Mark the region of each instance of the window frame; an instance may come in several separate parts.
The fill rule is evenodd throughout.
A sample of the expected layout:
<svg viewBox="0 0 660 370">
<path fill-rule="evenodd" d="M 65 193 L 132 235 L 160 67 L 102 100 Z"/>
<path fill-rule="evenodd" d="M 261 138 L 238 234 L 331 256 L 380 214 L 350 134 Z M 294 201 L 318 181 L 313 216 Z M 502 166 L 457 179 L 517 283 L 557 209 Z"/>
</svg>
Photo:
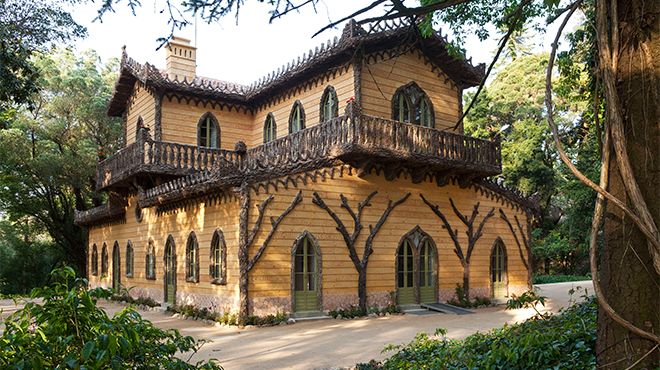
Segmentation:
<svg viewBox="0 0 660 370">
<path fill-rule="evenodd" d="M 108 277 L 109 268 L 108 265 L 108 258 L 107 245 L 104 241 L 102 248 L 101 257 L 101 272 L 100 274 L 102 278 L 107 277 Z"/>
<path fill-rule="evenodd" d="M 186 282 L 199 283 L 199 244 L 195 233 L 192 230 L 189 235 L 186 243 L 185 256 L 185 264 L 186 268 L 185 272 Z"/>
<path fill-rule="evenodd" d="M 133 245 L 131 240 L 128 240 L 126 247 L 125 256 L 125 276 L 131 278 L 134 276 L 134 250 Z"/>
<path fill-rule="evenodd" d="M 293 105 L 289 117 L 289 135 L 303 130 L 306 128 L 305 123 L 306 120 L 304 107 L 300 101 L 301 100 L 296 100 Z M 296 113 L 298 113 L 300 124 L 300 128 L 293 132 L 293 126 Z"/>
<path fill-rule="evenodd" d="M 263 135 L 263 142 L 264 144 L 269 142 L 272 141 L 276 140 L 277 136 L 277 125 L 275 119 L 275 118 L 272 112 L 269 112 L 266 117 L 265 122 L 264 120 Z M 272 126 L 271 131 L 272 136 L 269 140 L 267 137 L 269 122 Z"/>
<path fill-rule="evenodd" d="M 94 276 L 98 276 L 98 249 L 96 244 L 94 243 L 92 246 L 91 258 L 90 265 L 91 263 L 90 270 L 90 274 Z"/>
<path fill-rule="evenodd" d="M 210 252 L 209 274 L 211 279 L 211 283 L 217 285 L 227 285 L 227 249 L 223 231 L 218 228 L 214 233 L 212 238 Z M 216 276 L 216 265 L 220 265 L 218 267 L 219 276 Z M 217 260 L 219 254 L 220 261 Z M 219 253 L 215 253 L 217 249 Z"/>
<path fill-rule="evenodd" d="M 328 85 L 325 89 L 322 95 L 319 108 L 319 122 L 322 123 L 333 119 L 338 117 L 339 109 L 339 103 L 335 88 L 331 85 Z M 329 116 L 325 115 L 329 113 L 325 110 L 327 107 L 327 103 L 331 98 L 334 102 L 334 106 L 330 109 L 332 110 L 329 114 Z"/>
<path fill-rule="evenodd" d="M 147 252 L 145 256 L 145 278 L 148 280 L 156 280 L 156 261 L 155 246 L 153 240 L 150 239 L 147 246 Z M 150 260 L 151 262 L 151 272 L 150 269 Z"/>
<path fill-rule="evenodd" d="M 219 149 L 221 146 L 221 132 L 219 123 L 217 119 L 214 114 L 210 112 L 205 112 L 201 117 L 198 122 L 197 127 L 197 146 L 201 148 L 215 149 Z M 216 134 L 216 146 L 202 145 L 202 127 L 204 123 L 208 120 L 210 124 L 205 131 L 207 135 L 212 135 L 211 128 L 215 128 Z M 207 144 L 210 136 L 206 136 Z"/>
<path fill-rule="evenodd" d="M 428 95 L 418 84 L 413 81 L 398 88 L 392 96 L 391 105 L 392 110 L 391 115 L 393 120 L 429 128 L 435 128 L 435 111 L 431 100 Z M 401 99 L 402 97 L 408 105 L 408 121 L 399 119 L 402 114 L 395 115 Z M 424 105 L 428 110 L 428 119 L 429 125 L 424 125 L 424 117 L 425 115 L 423 111 Z M 418 110 L 419 112 L 419 122 L 418 119 Z"/>
</svg>

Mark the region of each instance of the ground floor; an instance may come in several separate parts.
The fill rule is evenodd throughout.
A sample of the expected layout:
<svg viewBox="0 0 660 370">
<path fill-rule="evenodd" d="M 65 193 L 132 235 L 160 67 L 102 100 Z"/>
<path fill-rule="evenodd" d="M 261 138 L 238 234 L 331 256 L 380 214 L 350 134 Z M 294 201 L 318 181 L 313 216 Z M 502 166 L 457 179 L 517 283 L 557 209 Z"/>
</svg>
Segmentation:
<svg viewBox="0 0 660 370">
<path fill-rule="evenodd" d="M 451 338 L 463 338 L 478 331 L 482 332 L 509 324 L 524 321 L 536 313 L 531 309 L 505 310 L 503 306 L 475 309 L 475 314 L 464 316 L 442 314 L 416 315 L 411 314 L 364 319 L 299 321 L 295 324 L 263 328 L 214 327 L 201 322 L 172 317 L 170 314 L 158 312 L 141 312 L 145 317 L 161 328 L 176 328 L 183 334 L 210 341 L 190 361 L 214 358 L 227 370 L 251 369 L 334 369 L 352 366 L 359 362 L 367 362 L 371 359 L 381 360 L 391 354 L 381 352 L 386 345 L 409 343 L 419 331 L 431 334 L 439 327 L 447 329 L 447 336 Z M 559 312 L 560 308 L 569 306 L 571 299 L 576 300 L 584 292 L 578 292 L 572 297 L 567 293 L 571 289 L 580 286 L 592 292 L 591 281 L 539 285 L 539 294 L 548 297 L 545 307 L 537 307 L 542 312 Z M 111 315 L 125 306 L 112 303 L 103 303 Z"/>
<path fill-rule="evenodd" d="M 528 252 L 525 241 L 529 232 L 530 214 L 519 200 L 496 187 L 473 184 L 461 186 L 456 180 L 443 183 L 433 178 L 415 184 L 409 178 L 386 179 L 379 174 L 358 175 L 353 168 L 342 166 L 257 184 L 239 191 L 223 191 L 212 197 L 144 209 L 138 208 L 135 196 L 129 196 L 125 219 L 117 222 L 89 227 L 89 283 L 100 286 L 126 286 L 134 296 L 147 296 L 159 302 L 189 304 L 219 312 L 236 312 L 246 303 L 250 314 L 321 312 L 358 304 L 361 291 L 369 306 L 405 305 L 449 300 L 454 297 L 457 285 L 468 284 L 471 297 L 503 298 L 529 289 Z"/>
</svg>

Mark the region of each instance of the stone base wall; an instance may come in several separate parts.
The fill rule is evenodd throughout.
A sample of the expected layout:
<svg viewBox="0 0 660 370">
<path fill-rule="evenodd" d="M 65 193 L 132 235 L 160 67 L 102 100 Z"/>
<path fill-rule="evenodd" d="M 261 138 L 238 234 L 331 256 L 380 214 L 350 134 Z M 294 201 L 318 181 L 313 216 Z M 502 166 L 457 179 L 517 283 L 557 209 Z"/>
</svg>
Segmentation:
<svg viewBox="0 0 660 370">
<path fill-rule="evenodd" d="M 130 289 L 130 295 L 135 298 L 139 298 L 141 297 L 146 298 L 150 298 L 159 303 L 162 303 L 164 298 L 162 289 L 133 287 L 135 288 Z"/>
<path fill-rule="evenodd" d="M 283 312 L 287 313 L 291 312 L 291 301 L 290 297 L 258 297 L 256 298 L 249 298 L 249 305 L 251 309 L 250 314 L 258 316 L 264 316 L 270 314 L 274 314 L 278 312 Z"/>
<path fill-rule="evenodd" d="M 232 296 L 210 295 L 176 291 L 176 303 L 179 305 L 192 305 L 201 309 L 206 307 L 209 311 L 222 313 L 229 312 L 234 313 L 238 312 L 239 304 L 238 296 Z"/>
</svg>

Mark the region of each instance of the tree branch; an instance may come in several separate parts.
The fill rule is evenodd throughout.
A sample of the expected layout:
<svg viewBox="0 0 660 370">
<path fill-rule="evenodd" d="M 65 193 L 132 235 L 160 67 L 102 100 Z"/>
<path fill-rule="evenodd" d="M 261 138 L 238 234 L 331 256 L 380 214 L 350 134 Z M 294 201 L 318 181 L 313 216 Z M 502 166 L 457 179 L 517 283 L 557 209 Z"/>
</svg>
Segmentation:
<svg viewBox="0 0 660 370">
<path fill-rule="evenodd" d="M 525 267 L 525 268 L 529 270 L 529 265 L 524 255 L 522 250 L 522 246 L 516 232 L 513 227 L 513 226 L 503 210 L 499 208 L 500 217 L 503 221 L 504 220 L 512 234 L 517 245 L 520 257 Z M 523 237 L 521 234 L 521 238 Z"/>
<path fill-rule="evenodd" d="M 302 199 L 302 191 L 300 190 L 295 197 L 291 203 L 279 217 L 275 218 L 271 217 L 270 219 L 271 223 L 271 229 L 257 252 L 249 262 L 247 268 L 248 271 L 250 271 L 258 261 L 265 250 L 269 244 L 277 229 L 282 220 L 290 213 L 295 209 L 297 205 L 301 203 Z M 272 198 L 272 196 L 268 198 Z"/>
<path fill-rule="evenodd" d="M 249 248 L 253 243 L 257 233 L 261 227 L 263 221 L 264 213 L 265 215 L 265 210 L 270 202 L 271 202 L 275 196 L 271 195 L 263 201 L 258 207 L 257 205 L 258 213 L 258 217 L 252 229 L 248 235 L 246 246 Z"/>
<path fill-rule="evenodd" d="M 494 206 L 482 220 L 479 225 L 475 233 L 469 238 L 471 241 L 468 246 L 467 256 L 467 260 L 469 261 L 472 253 L 476 245 L 476 242 L 482 237 L 483 233 L 483 229 L 486 223 L 494 214 L 495 209 Z"/>
<path fill-rule="evenodd" d="M 365 243 L 365 248 L 363 254 L 363 258 L 361 263 L 364 268 L 367 265 L 369 257 L 373 252 L 372 243 L 373 245 L 373 240 L 385 222 L 388 218 L 391 212 L 398 206 L 406 201 L 412 193 L 408 193 L 396 201 L 392 202 L 390 199 L 387 207 L 376 224 L 372 229 L 370 225 L 370 233 Z"/>
<path fill-rule="evenodd" d="M 330 217 L 334 220 L 337 225 L 336 229 L 342 236 L 349 252 L 349 255 L 356 269 L 360 269 L 361 263 L 357 254 L 355 250 L 355 240 L 351 236 L 342 220 L 338 216 L 335 212 L 330 209 L 316 191 L 313 194 L 312 202 L 319 207 L 327 212 Z M 340 196 L 345 199 L 344 195 Z"/>
<path fill-rule="evenodd" d="M 420 193 L 420 196 L 424 203 L 432 210 L 434 214 L 440 218 L 444 225 L 443 226 L 447 231 L 454 244 L 455 248 L 454 251 L 457 256 L 461 262 L 464 267 L 465 265 L 465 258 L 457 236 L 457 231 L 452 230 L 451 226 L 448 221 L 444 214 L 440 211 L 439 206 L 431 203 Z M 453 207 L 453 202 L 450 200 Z"/>
</svg>

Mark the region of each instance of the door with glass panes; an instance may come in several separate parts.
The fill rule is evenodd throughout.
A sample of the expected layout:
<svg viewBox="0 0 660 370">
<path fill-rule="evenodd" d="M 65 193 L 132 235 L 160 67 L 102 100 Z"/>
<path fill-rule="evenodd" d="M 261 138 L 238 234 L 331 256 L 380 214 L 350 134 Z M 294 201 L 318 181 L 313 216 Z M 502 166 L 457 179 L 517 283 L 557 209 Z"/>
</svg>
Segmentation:
<svg viewBox="0 0 660 370">
<path fill-rule="evenodd" d="M 317 252 L 315 247 L 310 238 L 306 236 L 300 240 L 296 248 L 294 259 L 294 308 L 295 312 L 316 311 L 320 310 L 318 297 L 319 295 L 319 261 L 320 257 Z"/>
<path fill-rule="evenodd" d="M 437 256 L 435 248 L 427 235 L 420 230 L 416 230 L 408 235 L 399 246 L 396 265 L 397 303 L 403 305 L 421 303 L 431 303 L 437 301 Z"/>
<path fill-rule="evenodd" d="M 495 299 L 504 298 L 508 295 L 507 276 L 506 255 L 503 243 L 498 240 L 494 246 L 491 253 L 491 274 L 492 294 Z"/>
<path fill-rule="evenodd" d="M 121 281 L 120 266 L 120 249 L 118 243 L 115 243 L 113 248 L 112 259 L 112 288 L 116 290 L 120 288 Z"/>
<path fill-rule="evenodd" d="M 176 304 L 176 261 L 175 250 L 174 245 L 172 241 L 168 240 L 166 244 L 165 253 L 165 301 L 170 304 Z"/>
</svg>

